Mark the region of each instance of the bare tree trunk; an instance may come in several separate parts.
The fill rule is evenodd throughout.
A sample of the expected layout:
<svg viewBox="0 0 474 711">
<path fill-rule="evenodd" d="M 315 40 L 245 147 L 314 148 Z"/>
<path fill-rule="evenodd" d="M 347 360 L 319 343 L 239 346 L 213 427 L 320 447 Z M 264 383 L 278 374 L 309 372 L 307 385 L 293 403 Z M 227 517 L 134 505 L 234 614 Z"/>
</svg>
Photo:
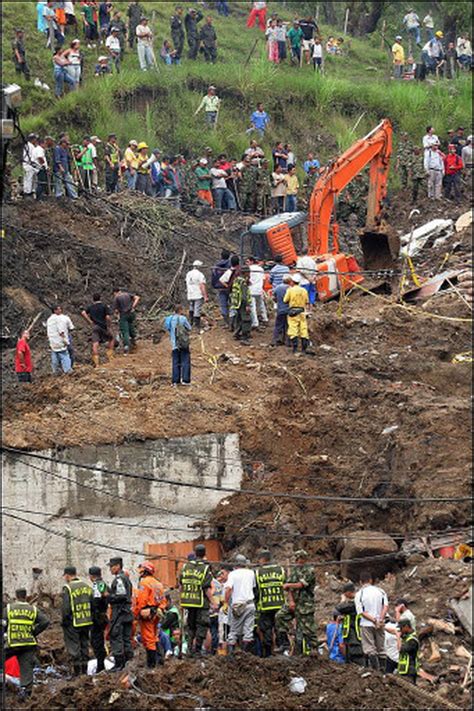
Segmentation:
<svg viewBox="0 0 474 711">
<path fill-rule="evenodd" d="M 324 2 L 322 2 L 322 8 L 324 20 L 325 24 L 336 25 L 337 21 L 336 13 L 335 4 L 332 0 L 327 0 Z"/>
</svg>

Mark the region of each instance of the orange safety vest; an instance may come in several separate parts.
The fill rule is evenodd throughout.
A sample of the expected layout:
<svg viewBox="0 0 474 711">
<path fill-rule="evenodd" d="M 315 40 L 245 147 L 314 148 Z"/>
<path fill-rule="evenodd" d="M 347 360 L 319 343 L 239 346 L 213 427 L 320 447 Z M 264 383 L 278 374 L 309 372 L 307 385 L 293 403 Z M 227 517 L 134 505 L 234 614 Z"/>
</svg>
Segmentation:
<svg viewBox="0 0 474 711">
<path fill-rule="evenodd" d="M 154 607 L 164 610 L 167 605 L 164 586 L 155 578 L 149 574 L 140 579 L 138 587 L 134 596 L 133 605 L 133 613 L 136 618 L 140 618 L 140 612 L 145 609 Z"/>
</svg>

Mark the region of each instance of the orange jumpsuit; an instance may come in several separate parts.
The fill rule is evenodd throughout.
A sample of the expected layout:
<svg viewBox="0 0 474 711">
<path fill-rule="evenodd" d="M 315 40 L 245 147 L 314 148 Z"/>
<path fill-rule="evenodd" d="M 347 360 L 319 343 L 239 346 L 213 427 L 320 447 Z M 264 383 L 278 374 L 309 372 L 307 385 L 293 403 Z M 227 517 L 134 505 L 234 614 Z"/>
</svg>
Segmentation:
<svg viewBox="0 0 474 711">
<path fill-rule="evenodd" d="M 160 615 L 156 614 L 151 617 L 143 617 L 148 609 L 153 608 L 160 610 L 165 610 L 167 603 L 166 603 L 164 586 L 155 578 L 149 574 L 145 574 L 140 580 L 134 601 L 133 610 L 134 616 L 138 621 L 141 635 L 142 643 L 145 649 L 150 650 L 156 650 L 157 646 L 157 627 L 160 619 Z"/>
</svg>

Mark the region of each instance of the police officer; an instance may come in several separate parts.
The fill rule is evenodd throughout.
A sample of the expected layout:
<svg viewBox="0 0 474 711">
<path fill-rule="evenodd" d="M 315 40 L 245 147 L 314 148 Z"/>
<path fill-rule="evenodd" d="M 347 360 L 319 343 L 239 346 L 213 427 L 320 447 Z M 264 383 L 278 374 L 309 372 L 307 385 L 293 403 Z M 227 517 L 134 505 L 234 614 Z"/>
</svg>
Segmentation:
<svg viewBox="0 0 474 711">
<path fill-rule="evenodd" d="M 170 22 L 172 42 L 176 52 L 175 58 L 178 62 L 181 58 L 183 51 L 185 35 L 183 27 L 183 19 L 182 21 L 183 11 L 182 7 L 178 6 L 175 9 L 175 14 L 171 18 Z"/>
<path fill-rule="evenodd" d="M 317 634 L 314 616 L 315 605 L 314 596 L 314 589 L 316 582 L 315 573 L 313 567 L 307 563 L 308 553 L 304 550 L 297 550 L 295 554 L 296 564 L 293 568 L 288 580 L 282 587 L 288 592 L 288 602 L 278 612 L 276 616 L 276 629 L 281 636 L 284 653 L 289 649 L 288 634 L 292 620 L 296 619 L 296 645 L 298 652 L 308 655 L 317 649 Z"/>
<path fill-rule="evenodd" d="M 285 598 L 283 586 L 286 577 L 285 572 L 283 567 L 271 562 L 272 557 L 270 551 L 265 549 L 261 551 L 258 557 L 258 567 L 256 571 L 256 603 L 259 614 L 258 623 L 258 629 L 262 639 L 262 656 L 267 657 L 272 655 L 273 632 L 275 628 L 275 616 L 284 604 Z"/>
<path fill-rule="evenodd" d="M 401 618 L 398 624 L 401 636 L 399 639 L 399 659 L 397 671 L 399 675 L 416 684 L 419 666 L 419 641 L 413 628 L 411 620 L 407 618 Z"/>
<path fill-rule="evenodd" d="M 356 592 L 355 584 L 351 583 L 347 583 L 343 589 L 344 601 L 337 605 L 336 609 L 342 617 L 342 635 L 345 647 L 345 656 L 346 662 L 354 663 L 364 667 L 364 655 L 362 649 L 361 640 L 360 621 L 361 615 L 357 613 L 354 600 Z"/>
<path fill-rule="evenodd" d="M 209 563 L 205 560 L 206 550 L 205 545 L 199 544 L 194 549 L 196 560 L 190 560 L 184 565 L 180 575 L 180 601 L 181 607 L 187 610 L 187 629 L 186 634 L 188 654 L 192 655 L 194 651 L 198 654 L 200 653 L 210 625 L 209 616 L 210 606 L 212 602 L 212 572 Z M 195 641 L 195 651 L 193 646 Z"/>
<path fill-rule="evenodd" d="M 92 583 L 92 614 L 91 645 L 97 660 L 97 673 L 104 670 L 104 663 L 106 656 L 104 637 L 106 627 L 108 623 L 107 613 L 109 590 L 107 585 L 102 578 L 101 568 L 96 566 L 89 567 L 89 577 Z"/>
<path fill-rule="evenodd" d="M 5 659 L 16 655 L 20 668 L 20 695 L 24 698 L 31 695 L 33 683 L 33 671 L 35 663 L 35 654 L 37 645 L 36 637 L 49 626 L 50 622 L 47 616 L 35 606 L 26 602 L 27 593 L 25 589 L 18 589 L 15 594 L 16 600 L 6 606 L 4 623 L 6 627 L 5 636 Z"/>
<path fill-rule="evenodd" d="M 131 641 L 133 618 L 131 606 L 133 589 L 129 578 L 123 570 L 123 561 L 121 557 L 110 558 L 108 565 L 114 578 L 110 586 L 109 602 L 111 607 L 110 636 L 111 649 L 115 662 L 114 670 L 118 671 L 124 668 L 127 661 L 133 659 L 133 651 Z"/>
<path fill-rule="evenodd" d="M 78 578 L 76 567 L 67 565 L 64 569 L 63 577 L 65 582 L 62 593 L 62 623 L 65 646 L 72 659 L 74 675 L 87 674 L 87 665 L 89 657 L 89 637 L 92 624 L 92 588 L 84 581 Z"/>
<path fill-rule="evenodd" d="M 197 25 L 203 18 L 203 14 L 194 8 L 190 8 L 184 19 L 184 23 L 186 30 L 188 46 L 189 46 L 188 59 L 196 60 L 199 48 L 199 34 Z"/>
</svg>

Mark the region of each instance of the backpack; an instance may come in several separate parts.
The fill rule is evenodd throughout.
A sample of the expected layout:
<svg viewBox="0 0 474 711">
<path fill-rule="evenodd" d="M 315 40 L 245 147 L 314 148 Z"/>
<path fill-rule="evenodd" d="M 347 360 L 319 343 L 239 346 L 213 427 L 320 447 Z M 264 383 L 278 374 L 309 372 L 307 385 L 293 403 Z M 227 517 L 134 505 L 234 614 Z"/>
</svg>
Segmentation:
<svg viewBox="0 0 474 711">
<path fill-rule="evenodd" d="M 176 347 L 180 350 L 185 350 L 189 349 L 189 345 L 190 341 L 189 337 L 189 333 L 184 324 L 182 320 L 178 317 L 176 325 L 175 336 L 176 343 Z"/>
</svg>

